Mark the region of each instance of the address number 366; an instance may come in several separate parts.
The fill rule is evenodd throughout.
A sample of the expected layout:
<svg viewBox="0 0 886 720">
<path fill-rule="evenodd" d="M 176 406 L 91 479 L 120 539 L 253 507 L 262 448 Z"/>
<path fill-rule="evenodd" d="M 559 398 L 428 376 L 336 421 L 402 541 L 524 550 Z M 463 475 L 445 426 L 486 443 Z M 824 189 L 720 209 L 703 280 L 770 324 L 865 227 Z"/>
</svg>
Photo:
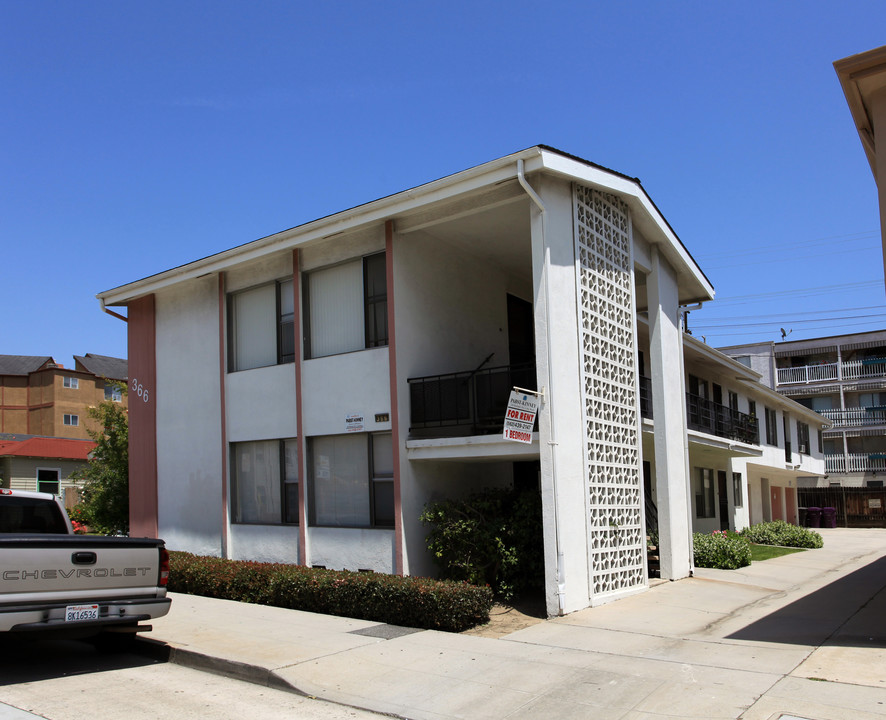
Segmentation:
<svg viewBox="0 0 886 720">
<path fill-rule="evenodd" d="M 131 392 L 144 402 L 147 403 L 149 400 L 149 389 L 142 384 L 137 378 L 133 378 L 131 382 Z"/>
</svg>

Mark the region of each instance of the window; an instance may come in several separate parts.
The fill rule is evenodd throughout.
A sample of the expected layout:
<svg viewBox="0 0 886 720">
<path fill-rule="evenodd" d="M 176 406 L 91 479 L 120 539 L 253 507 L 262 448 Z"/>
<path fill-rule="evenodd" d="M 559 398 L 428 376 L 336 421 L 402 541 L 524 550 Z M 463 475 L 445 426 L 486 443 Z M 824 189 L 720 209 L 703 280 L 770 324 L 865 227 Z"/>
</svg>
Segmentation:
<svg viewBox="0 0 886 720">
<path fill-rule="evenodd" d="M 886 407 L 886 393 L 878 392 L 872 392 L 870 393 L 860 393 L 858 397 L 858 406 L 864 408 L 875 408 Z"/>
<path fill-rule="evenodd" d="M 228 362 L 230 372 L 293 362 L 295 357 L 293 280 L 289 279 L 233 293 L 229 296 L 228 319 Z"/>
<path fill-rule="evenodd" d="M 696 518 L 711 518 L 715 517 L 715 508 L 714 504 L 715 494 L 713 470 L 708 468 L 696 468 L 697 472 L 695 493 L 696 499 Z"/>
<path fill-rule="evenodd" d="M 748 414 L 753 417 L 756 417 L 756 402 L 752 400 L 748 400 Z"/>
<path fill-rule="evenodd" d="M 317 358 L 369 348 L 388 345 L 386 267 L 384 252 L 305 274 L 304 280 L 305 326 L 305 358 Z"/>
<path fill-rule="evenodd" d="M 738 412 L 738 394 L 732 391 L 728 391 L 728 395 L 729 407 L 733 412 Z"/>
<path fill-rule="evenodd" d="M 700 397 L 704 399 L 709 399 L 708 384 L 706 380 L 703 380 L 693 375 L 689 375 L 689 390 L 690 394 Z"/>
<path fill-rule="evenodd" d="M 734 359 L 741 364 L 749 368 L 752 368 L 751 361 L 751 355 L 743 355 L 741 356 L 734 356 Z"/>
<path fill-rule="evenodd" d="M 70 426 L 75 427 L 79 426 L 79 416 L 74 414 L 63 414 L 63 424 L 66 426 Z"/>
<path fill-rule="evenodd" d="M 50 493 L 55 495 L 59 495 L 59 470 L 37 469 L 37 491 L 40 492 Z"/>
<path fill-rule="evenodd" d="M 776 411 L 769 408 L 765 408 L 766 436 L 766 441 L 768 445 L 778 446 L 777 414 Z"/>
<path fill-rule="evenodd" d="M 79 387 L 79 378 L 74 377 L 63 376 L 63 388 L 78 389 Z"/>
<path fill-rule="evenodd" d="M 247 524 L 299 524 L 297 443 L 295 439 L 231 443 L 233 522 Z"/>
<path fill-rule="evenodd" d="M 106 401 L 122 402 L 122 390 L 120 386 L 115 384 L 106 384 L 104 388 L 104 396 Z"/>
<path fill-rule="evenodd" d="M 367 434 L 363 433 L 308 438 L 312 525 L 342 527 L 394 527 L 393 450 L 391 433 Z"/>
<path fill-rule="evenodd" d="M 810 448 L 809 425 L 798 421 L 797 424 L 797 432 L 798 452 L 802 454 L 810 454 Z"/>
<path fill-rule="evenodd" d="M 741 473 L 732 472 L 734 503 L 735 507 L 743 507 L 743 490 L 742 477 Z"/>
</svg>

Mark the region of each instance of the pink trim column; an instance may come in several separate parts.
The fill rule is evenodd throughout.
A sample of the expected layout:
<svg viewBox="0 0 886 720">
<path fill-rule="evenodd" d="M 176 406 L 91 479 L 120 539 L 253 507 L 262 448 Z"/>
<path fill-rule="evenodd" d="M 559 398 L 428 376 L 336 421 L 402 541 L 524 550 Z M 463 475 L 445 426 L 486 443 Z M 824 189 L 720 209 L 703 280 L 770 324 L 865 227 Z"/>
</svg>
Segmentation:
<svg viewBox="0 0 886 720">
<path fill-rule="evenodd" d="M 393 454 L 394 486 L 394 508 L 395 526 L 394 530 L 395 554 L 395 574 L 402 575 L 404 571 L 403 552 L 404 534 L 402 520 L 400 457 L 400 442 L 399 413 L 397 385 L 394 287 L 393 258 L 393 243 L 394 229 L 392 220 L 387 220 L 385 226 L 385 243 L 387 303 L 389 371 Z"/>
<path fill-rule="evenodd" d="M 294 363 L 296 398 L 296 412 L 297 434 L 296 440 L 297 446 L 299 474 L 298 500 L 299 504 L 299 541 L 298 560 L 300 565 L 307 565 L 307 528 L 308 518 L 306 506 L 306 494 L 305 490 L 307 470 L 305 452 L 306 444 L 303 431 L 302 412 L 302 377 L 301 373 L 303 358 L 303 345 L 301 317 L 300 262 L 299 251 L 295 248 L 292 252 L 293 280 L 294 331 L 296 355 Z"/>
<path fill-rule="evenodd" d="M 226 275 L 221 271 L 218 275 L 218 344 L 220 421 L 221 461 L 221 503 L 222 507 L 221 544 L 220 552 L 222 557 L 228 557 L 228 530 L 230 521 L 229 514 L 228 469 L 229 456 L 226 435 L 226 317 Z"/>
<path fill-rule="evenodd" d="M 158 532 L 157 428 L 156 423 L 156 355 L 155 298 L 153 294 L 130 302 L 128 308 L 129 442 L 129 473 L 130 535 L 134 537 L 156 537 Z"/>
</svg>

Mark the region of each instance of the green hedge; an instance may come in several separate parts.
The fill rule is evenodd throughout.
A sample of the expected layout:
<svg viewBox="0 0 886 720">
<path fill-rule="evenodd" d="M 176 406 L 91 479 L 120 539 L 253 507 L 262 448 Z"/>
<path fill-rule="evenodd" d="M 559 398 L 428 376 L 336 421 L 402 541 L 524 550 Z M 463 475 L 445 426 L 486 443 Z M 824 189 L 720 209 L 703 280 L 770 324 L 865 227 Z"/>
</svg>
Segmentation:
<svg viewBox="0 0 886 720">
<path fill-rule="evenodd" d="M 746 566 L 751 564 L 750 542 L 740 535 L 730 531 L 716 531 L 711 534 L 693 533 L 694 566 L 702 568 L 735 569 Z"/>
<path fill-rule="evenodd" d="M 415 577 L 405 577 L 367 572 L 336 571 L 284 564 L 237 561 L 171 551 L 168 590 L 177 592 L 253 603 L 421 628 L 457 632 L 488 622 L 492 603 L 492 590 L 487 587 Z"/>
<path fill-rule="evenodd" d="M 784 547 L 811 548 L 822 548 L 823 540 L 820 534 L 806 528 L 793 525 L 782 520 L 769 522 L 759 523 L 741 531 L 741 535 L 754 544 L 783 546 Z"/>
<path fill-rule="evenodd" d="M 541 496 L 537 489 L 520 491 L 514 489 L 488 488 L 464 498 L 442 500 L 428 504 L 420 516 L 421 522 L 431 527 L 425 541 L 442 578 L 479 585 L 489 585 L 497 597 L 507 601 L 520 594 L 543 591 L 544 568 Z"/>
</svg>

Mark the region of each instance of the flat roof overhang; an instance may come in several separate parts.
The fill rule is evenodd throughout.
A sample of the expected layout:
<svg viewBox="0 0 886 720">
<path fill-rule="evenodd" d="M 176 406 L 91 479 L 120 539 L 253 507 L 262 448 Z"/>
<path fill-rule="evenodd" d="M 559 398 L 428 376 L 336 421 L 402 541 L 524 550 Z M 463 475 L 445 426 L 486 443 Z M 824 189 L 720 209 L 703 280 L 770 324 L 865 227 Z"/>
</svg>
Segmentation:
<svg viewBox="0 0 886 720">
<path fill-rule="evenodd" d="M 406 458 L 411 461 L 526 461 L 539 459 L 539 434 L 535 432 L 531 443 L 522 443 L 504 440 L 501 435 L 494 435 L 417 439 L 406 440 Z"/>
</svg>

